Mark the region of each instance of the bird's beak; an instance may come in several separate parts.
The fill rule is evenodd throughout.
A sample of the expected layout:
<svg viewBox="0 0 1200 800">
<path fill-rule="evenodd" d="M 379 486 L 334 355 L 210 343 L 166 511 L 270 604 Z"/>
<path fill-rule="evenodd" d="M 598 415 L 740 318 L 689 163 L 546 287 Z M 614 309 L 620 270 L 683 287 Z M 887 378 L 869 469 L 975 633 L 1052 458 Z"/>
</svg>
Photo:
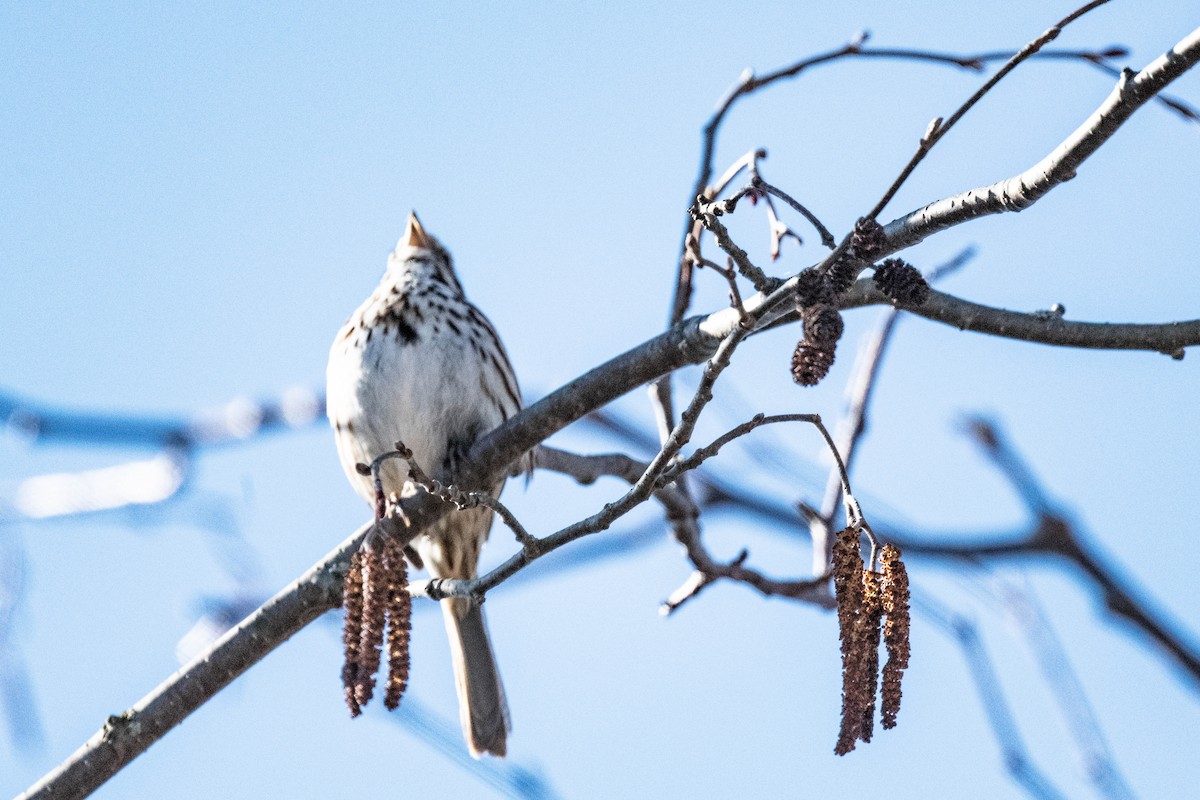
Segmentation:
<svg viewBox="0 0 1200 800">
<path fill-rule="evenodd" d="M 401 241 L 407 243 L 408 247 L 428 249 L 430 245 L 430 239 L 421 224 L 415 212 L 410 212 L 408 219 L 405 233 Z"/>
</svg>

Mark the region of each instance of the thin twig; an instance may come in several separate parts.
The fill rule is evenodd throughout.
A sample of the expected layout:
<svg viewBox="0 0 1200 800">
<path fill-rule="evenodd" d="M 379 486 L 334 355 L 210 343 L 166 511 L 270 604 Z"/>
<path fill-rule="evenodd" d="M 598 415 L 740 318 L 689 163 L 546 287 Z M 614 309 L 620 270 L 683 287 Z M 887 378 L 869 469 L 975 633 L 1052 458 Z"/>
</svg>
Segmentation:
<svg viewBox="0 0 1200 800">
<path fill-rule="evenodd" d="M 729 288 L 730 306 L 738 312 L 740 326 L 748 330 L 753 330 L 753 322 L 743 307 L 743 302 L 737 282 L 737 272 L 731 259 L 728 260 L 728 267 L 723 267 L 696 254 L 694 258 L 696 265 L 710 269 L 722 275 L 726 280 Z"/>
<path fill-rule="evenodd" d="M 685 296 L 690 298 L 691 290 L 692 266 L 702 258 L 700 240 L 703 230 L 702 223 L 693 219 L 685 232 L 681 261 L 677 276 L 676 299 Z M 650 397 L 659 432 L 660 444 L 665 443 L 675 422 L 671 376 L 668 372 L 650 385 Z M 752 167 L 758 159 L 766 158 L 766 150 L 756 149 L 749 151 L 733 163 L 715 184 L 700 187 L 698 193 L 709 199 L 718 197 L 741 172 Z M 671 325 L 682 319 L 682 314 L 676 315 L 673 310 Z M 686 482 L 680 485 L 682 491 L 687 492 Z"/>
<path fill-rule="evenodd" d="M 783 582 L 772 580 L 742 566 L 749 554 L 744 550 L 735 561 L 719 566 L 701 544 L 698 527 L 694 524 L 697 514 L 679 517 L 676 526 L 676 535 L 684 546 L 697 571 L 705 579 L 697 579 L 695 573 L 665 601 L 661 609 L 664 614 L 672 613 L 720 576 L 747 583 L 767 594 L 780 594 L 815 601 L 828 602 L 827 589 L 828 569 L 814 570 L 816 577 L 807 580 Z M 872 544 L 872 566 L 878 541 L 864 519 L 850 490 L 848 477 L 832 439 L 817 414 L 796 414 L 768 416 L 760 414 L 719 437 L 710 445 L 700 448 L 689 458 L 677 463 L 673 470 L 683 471 L 694 469 L 714 455 L 727 443 L 763 425 L 779 422 L 808 422 L 817 428 L 831 450 L 844 480 L 847 515 L 869 538 Z M 667 472 L 660 481 L 666 482 L 670 478 Z"/>
<path fill-rule="evenodd" d="M 695 569 L 691 577 L 665 601 L 662 611 L 669 614 L 719 578 L 748 584 L 766 596 L 781 596 L 828 606 L 830 601 L 826 590 L 828 577 L 824 572 L 814 578 L 798 580 L 779 580 L 768 577 L 744 564 L 749 554 L 744 552 L 729 563 L 716 562 L 703 546 L 695 522 L 699 513 L 688 495 L 679 491 L 676 482 L 656 489 L 653 495 L 664 507 L 677 539 L 682 542 Z M 542 445 L 536 455 L 538 466 L 570 475 L 583 484 L 590 484 L 603 475 L 612 475 L 633 484 L 646 472 L 649 466 L 622 454 L 577 455 Z M 461 591 L 471 591 L 470 587 L 463 586 Z"/>
<path fill-rule="evenodd" d="M 722 575 L 713 571 L 695 569 L 686 580 L 663 601 L 659 608 L 660 616 L 670 616 L 687 602 L 696 598 L 705 589 L 718 581 Z M 727 565 L 730 570 L 740 568 L 748 558 L 749 554 L 748 550 L 744 549 Z"/>
<path fill-rule="evenodd" d="M 1200 345 L 1200 318 L 1156 323 L 1126 323 L 1077 321 L 1042 312 L 1018 312 L 985 305 L 931 289 L 928 299 L 919 306 L 906 306 L 904 312 L 966 331 L 971 331 L 1007 339 L 1065 347 L 1107 350 L 1136 350 L 1162 353 L 1178 360 L 1183 358 L 1185 348 Z M 860 279 L 841 300 L 841 309 L 846 310 L 873 305 L 891 305 L 893 301 L 875 287 L 871 279 Z M 792 314 L 779 320 L 782 325 L 799 318 Z"/>
<path fill-rule="evenodd" d="M 1030 207 L 1054 188 L 1075 177 L 1080 166 L 1107 141 L 1139 109 L 1160 93 L 1165 87 L 1200 62 L 1200 28 L 1193 31 L 1139 72 L 1123 71 L 1113 91 L 1081 125 L 1041 161 L 1018 175 L 937 201 L 896 219 L 884 226 L 888 241 L 887 253 L 909 247 L 938 231 L 985 215 L 1022 210 Z"/>
<path fill-rule="evenodd" d="M 740 424 L 718 437 L 708 445 L 697 449 L 687 458 L 677 462 L 659 479 L 662 484 L 670 483 L 680 474 L 697 468 L 708 459 L 716 455 L 724 445 L 761 427 L 767 425 L 788 422 L 805 422 L 817 425 L 821 424 L 819 414 L 790 414 L 768 415 L 760 413 L 748 421 Z"/>
<path fill-rule="evenodd" d="M 678 539 L 683 542 L 695 569 L 691 577 L 664 602 L 663 613 L 670 613 L 716 580 L 723 579 L 746 583 L 767 596 L 781 596 L 828 606 L 828 597 L 823 592 L 828 580 L 824 573 L 816 578 L 796 581 L 776 580 L 744 565 L 748 554 L 741 555 L 728 563 L 717 562 L 703 547 L 694 526 L 699 513 L 688 495 L 678 491 L 679 483 L 675 483 L 655 489 L 654 496 L 662 505 Z M 646 472 L 648 465 L 621 453 L 581 455 L 542 445 L 536 449 L 537 466 L 569 475 L 587 486 L 606 474 L 633 484 Z"/>
<path fill-rule="evenodd" d="M 747 253 L 732 240 L 727 229 L 718 219 L 719 215 L 725 213 L 726 201 L 703 202 L 698 198 L 694 206 L 696 220 L 712 233 L 717 244 L 736 264 L 742 275 L 746 277 L 758 292 L 768 292 L 779 282 L 767 276 L 765 272 L 751 262 Z"/>
</svg>

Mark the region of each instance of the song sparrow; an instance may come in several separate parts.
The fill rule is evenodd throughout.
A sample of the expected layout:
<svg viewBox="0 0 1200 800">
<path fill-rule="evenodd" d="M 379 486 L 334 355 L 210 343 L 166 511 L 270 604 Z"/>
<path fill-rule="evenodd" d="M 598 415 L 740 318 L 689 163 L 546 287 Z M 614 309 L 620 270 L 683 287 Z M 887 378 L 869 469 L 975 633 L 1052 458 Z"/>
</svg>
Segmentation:
<svg viewBox="0 0 1200 800">
<path fill-rule="evenodd" d="M 358 474 L 355 464 L 368 463 L 402 439 L 422 469 L 431 476 L 453 467 L 477 438 L 493 429 L 522 408 L 517 381 L 498 336 L 485 316 L 465 298 L 448 253 L 422 226 L 414 213 L 409 216 L 405 233 L 389 257 L 386 273 L 372 295 L 354 312 L 334 340 L 327 369 L 327 404 L 341 463 L 355 490 L 372 505 L 376 494 L 371 478 Z M 464 734 L 472 754 L 505 755 L 509 721 L 507 705 L 481 608 L 471 600 L 460 598 L 441 601 L 450 642 Z M 448 513 L 412 542 L 433 577 L 468 579 L 475 577 L 481 547 L 488 535 L 493 515 L 489 509 L 480 507 Z M 381 471 L 385 494 L 405 496 L 418 491 L 407 479 L 408 469 L 402 460 L 385 461 Z M 521 467 L 531 466 L 528 455 Z M 499 493 L 504 481 L 492 489 Z"/>
</svg>

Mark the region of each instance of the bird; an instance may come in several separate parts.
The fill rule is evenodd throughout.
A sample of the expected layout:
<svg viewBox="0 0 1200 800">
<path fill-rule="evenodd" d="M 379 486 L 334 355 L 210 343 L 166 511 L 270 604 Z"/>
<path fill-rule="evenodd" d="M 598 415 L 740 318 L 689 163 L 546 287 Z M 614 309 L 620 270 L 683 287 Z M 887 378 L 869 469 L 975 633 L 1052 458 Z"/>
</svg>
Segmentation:
<svg viewBox="0 0 1200 800">
<path fill-rule="evenodd" d="M 374 507 L 376 495 L 373 479 L 358 472 L 357 464 L 367 464 L 402 441 L 426 475 L 451 474 L 477 440 L 523 408 L 519 385 L 503 344 L 491 323 L 465 296 L 450 254 L 412 212 L 377 287 L 349 318 L 334 339 L 327 368 L 327 410 L 342 468 L 357 493 Z M 456 597 L 440 600 L 449 641 L 464 737 L 471 755 L 505 756 L 511 726 L 506 697 L 481 606 L 471 598 Z M 414 563 L 422 562 L 434 578 L 472 579 L 476 576 L 481 547 L 489 535 L 493 511 L 481 506 L 450 511 L 413 540 Z M 385 497 L 404 497 L 417 493 L 403 460 L 385 460 L 379 469 Z M 532 456 L 525 454 L 516 470 L 530 472 Z M 503 479 L 491 489 L 495 497 L 503 488 Z"/>
</svg>

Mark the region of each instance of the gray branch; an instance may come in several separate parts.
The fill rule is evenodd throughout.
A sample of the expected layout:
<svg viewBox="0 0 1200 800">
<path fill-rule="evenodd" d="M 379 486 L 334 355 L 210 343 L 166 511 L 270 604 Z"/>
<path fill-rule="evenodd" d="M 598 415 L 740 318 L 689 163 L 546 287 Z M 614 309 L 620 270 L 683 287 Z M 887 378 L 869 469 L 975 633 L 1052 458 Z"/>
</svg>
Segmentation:
<svg viewBox="0 0 1200 800">
<path fill-rule="evenodd" d="M 940 231 L 980 216 L 1026 209 L 1047 194 L 1051 189 L 1073 178 L 1081 164 L 1102 146 L 1133 113 L 1156 96 L 1166 86 L 1200 61 L 1200 27 L 1135 75 L 1129 68 L 1122 72 L 1112 93 L 1078 128 L 1041 161 L 1018 175 L 934 202 L 894 220 L 885 226 L 890 252 L 905 249 Z"/>
<path fill-rule="evenodd" d="M 1140 350 L 1164 353 L 1178 359 L 1183 357 L 1184 348 L 1200 344 L 1200 319 L 1152 323 L 1103 323 L 1067 320 L 1056 314 L 1047 312 L 1017 312 L 979 304 L 931 289 L 928 300 L 919 306 L 903 306 L 907 312 L 960 329 L 1029 342 L 1067 347 L 1116 350 Z M 843 298 L 843 309 L 879 304 L 891 304 L 891 300 L 876 288 L 870 279 L 860 279 Z"/>
<path fill-rule="evenodd" d="M 109 717 L 103 726 L 71 756 L 17 799 L 40 798 L 51 800 L 86 797 L 215 694 L 313 620 L 340 604 L 341 588 L 350 553 L 356 549 L 372 526 L 366 523 L 332 553 L 223 636 L 214 645 L 127 710 Z"/>
</svg>

